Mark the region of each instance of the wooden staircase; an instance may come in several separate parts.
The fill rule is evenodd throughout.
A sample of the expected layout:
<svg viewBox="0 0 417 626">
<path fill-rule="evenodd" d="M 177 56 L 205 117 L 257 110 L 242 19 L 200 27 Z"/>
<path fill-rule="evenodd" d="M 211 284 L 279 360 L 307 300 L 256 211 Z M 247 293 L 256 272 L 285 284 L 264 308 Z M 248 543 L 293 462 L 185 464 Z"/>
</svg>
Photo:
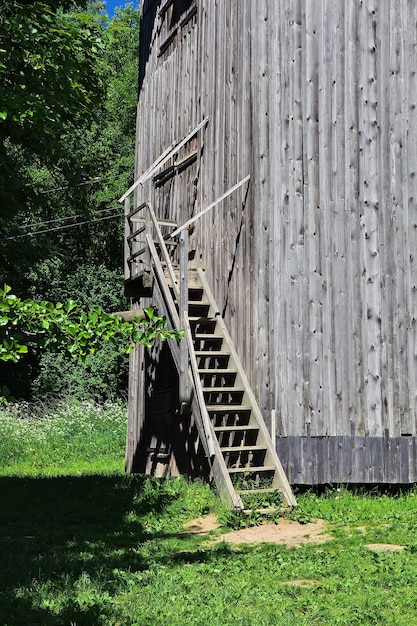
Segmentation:
<svg viewBox="0 0 417 626">
<path fill-rule="evenodd" d="M 296 502 L 257 403 L 235 348 L 208 284 L 203 269 L 188 269 L 188 310 L 190 359 L 196 366 L 198 378 L 195 382 L 200 386 L 209 420 L 214 450 L 213 473 L 220 492 L 233 508 L 249 513 L 255 510 L 263 514 L 271 514 L 282 508 L 294 506 Z"/>
<path fill-rule="evenodd" d="M 204 271 L 200 268 L 188 268 L 188 237 L 182 229 L 179 244 L 173 244 L 169 234 L 163 237 L 161 228 L 172 228 L 174 224 L 166 220 L 158 220 L 151 204 L 146 202 L 131 210 L 128 199 L 126 205 L 126 259 L 125 276 L 128 282 L 144 276 L 152 292 L 152 298 L 160 312 L 167 316 L 171 327 L 186 327 L 186 343 L 170 343 L 172 356 L 180 378 L 180 388 L 186 388 L 186 402 L 194 417 L 201 442 L 207 456 L 215 482 L 221 496 L 232 509 L 249 513 L 255 511 L 270 515 L 281 509 L 295 506 L 296 502 L 243 367 L 206 279 Z M 173 265 L 172 254 L 179 256 L 179 265 Z M 146 225 L 137 230 L 137 222 L 141 222 Z M 179 253 L 174 253 L 178 245 Z"/>
</svg>

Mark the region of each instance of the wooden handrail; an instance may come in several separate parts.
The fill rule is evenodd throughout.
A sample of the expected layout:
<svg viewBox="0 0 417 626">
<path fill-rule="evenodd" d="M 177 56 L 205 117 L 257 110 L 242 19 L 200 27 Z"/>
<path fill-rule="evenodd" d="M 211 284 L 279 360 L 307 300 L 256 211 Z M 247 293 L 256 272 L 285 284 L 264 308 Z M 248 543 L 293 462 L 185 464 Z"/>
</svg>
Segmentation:
<svg viewBox="0 0 417 626">
<path fill-rule="evenodd" d="M 174 237 L 189 226 L 217 205 L 245 183 L 250 180 L 250 174 L 243 179 L 237 183 L 231 188 L 224 193 L 203 210 L 198 213 L 188 220 L 181 226 L 172 232 L 170 236 Z"/>
<path fill-rule="evenodd" d="M 187 142 L 191 140 L 200 129 L 207 124 L 209 117 L 207 117 L 195 127 L 183 140 L 178 143 L 175 142 L 168 147 L 154 162 L 135 182 L 123 195 L 119 200 L 119 202 L 123 202 L 127 196 L 129 196 L 134 189 L 152 176 L 162 165 L 179 151 Z"/>
</svg>

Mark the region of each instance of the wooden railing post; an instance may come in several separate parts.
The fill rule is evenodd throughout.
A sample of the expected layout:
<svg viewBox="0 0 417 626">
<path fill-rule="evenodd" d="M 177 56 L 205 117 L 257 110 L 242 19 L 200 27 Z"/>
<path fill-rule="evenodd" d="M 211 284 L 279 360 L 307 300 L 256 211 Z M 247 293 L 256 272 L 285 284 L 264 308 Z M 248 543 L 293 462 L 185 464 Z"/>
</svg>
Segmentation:
<svg viewBox="0 0 417 626">
<path fill-rule="evenodd" d="M 129 237 L 131 233 L 131 229 L 129 217 L 130 209 L 130 198 L 126 197 L 124 201 L 125 227 L 125 234 L 124 247 L 125 251 L 124 258 L 124 276 L 125 280 L 129 280 L 131 277 L 131 270 L 130 265 L 128 261 L 130 254 Z"/>
<path fill-rule="evenodd" d="M 184 229 L 180 234 L 179 243 L 180 278 L 179 311 L 179 317 L 180 321 L 184 320 L 184 314 L 188 312 L 188 256 L 189 252 L 188 229 Z M 180 405 L 189 404 L 190 400 L 190 391 L 188 367 L 189 367 L 189 354 L 187 341 L 180 341 L 180 368 L 179 391 Z"/>
<path fill-rule="evenodd" d="M 155 239 L 153 231 L 152 222 L 152 217 L 149 208 L 149 203 L 145 202 L 145 239 L 148 234 L 153 240 Z M 144 254 L 144 263 L 146 272 L 151 272 L 151 254 L 148 246 Z"/>
</svg>

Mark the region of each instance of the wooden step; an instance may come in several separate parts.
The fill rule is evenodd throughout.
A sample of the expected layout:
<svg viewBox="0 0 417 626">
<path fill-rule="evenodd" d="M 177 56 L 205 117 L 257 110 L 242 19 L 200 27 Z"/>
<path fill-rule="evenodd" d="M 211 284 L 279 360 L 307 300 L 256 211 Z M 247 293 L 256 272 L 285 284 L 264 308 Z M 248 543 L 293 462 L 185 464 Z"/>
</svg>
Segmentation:
<svg viewBox="0 0 417 626">
<path fill-rule="evenodd" d="M 232 375 L 233 374 L 237 375 L 237 371 L 233 369 L 223 368 L 202 368 L 204 369 L 199 369 L 199 374 L 206 375 L 217 375 L 228 374 Z"/>
<path fill-rule="evenodd" d="M 231 473 L 252 473 L 250 474 L 265 472 L 270 472 L 275 471 L 275 466 L 271 465 L 273 466 L 262 466 L 246 467 L 228 468 L 228 472 Z"/>
<path fill-rule="evenodd" d="M 230 402 L 234 404 L 242 404 L 243 399 L 245 391 L 243 388 L 235 387 L 228 387 L 230 386 L 221 387 L 215 386 L 217 387 L 203 387 L 203 395 L 207 404 L 212 405 L 216 403 L 223 404 Z"/>
<path fill-rule="evenodd" d="M 253 509 L 242 509 L 244 510 L 242 512 L 246 515 L 250 515 L 254 513 L 257 513 L 261 515 L 274 515 L 278 513 L 283 511 L 283 508 L 279 505 L 276 506 L 278 507 L 259 508 Z"/>
<path fill-rule="evenodd" d="M 203 387 L 203 392 L 226 393 L 244 393 L 245 389 L 242 387 L 226 386 L 224 387 Z M 231 370 L 226 370 L 227 373 Z M 218 370 L 216 370 L 217 374 Z"/>
<path fill-rule="evenodd" d="M 247 412 L 252 410 L 252 407 L 249 405 L 238 405 L 228 404 L 224 405 L 208 404 L 206 406 L 208 412 L 225 413 L 238 413 L 243 412 L 247 413 Z"/>
<path fill-rule="evenodd" d="M 221 349 L 223 342 L 223 337 L 220 335 L 205 333 L 196 333 L 193 338 L 194 344 L 194 350 L 208 349 L 212 346 L 211 350 L 215 345 L 217 349 Z"/>
<path fill-rule="evenodd" d="M 212 357 L 230 357 L 230 352 L 228 352 L 221 350 L 199 350 L 194 352 L 197 357 L 205 357 L 203 356 Z"/>
<path fill-rule="evenodd" d="M 192 302 L 194 303 L 189 303 L 189 311 L 190 317 L 195 317 L 196 315 L 207 316 L 208 313 L 210 308 L 210 303 L 206 302 Z"/>
<path fill-rule="evenodd" d="M 196 305 L 201 305 L 209 307 L 210 306 L 210 302 L 206 300 L 202 299 L 198 299 L 196 300 L 188 298 L 188 303 L 190 308 L 191 308 Z"/>
<path fill-rule="evenodd" d="M 218 388 L 219 385 L 223 384 L 232 385 L 236 382 L 237 378 L 237 371 L 230 369 L 224 369 L 220 368 L 215 370 L 211 369 L 200 369 L 199 371 L 200 379 L 205 389 L 211 389 L 207 385 L 213 383 L 213 388 Z"/>
<path fill-rule="evenodd" d="M 208 317 L 204 315 L 198 316 L 200 315 L 189 315 L 188 318 L 190 322 L 191 323 L 205 325 L 215 324 L 217 322 L 217 318 L 215 316 L 211 317 Z"/>
<path fill-rule="evenodd" d="M 247 430 L 248 431 L 252 430 L 252 431 L 256 430 L 256 431 L 260 430 L 258 425 L 241 425 L 243 426 L 237 425 L 239 426 L 215 426 L 214 429 L 215 432 L 224 432 L 243 431 Z"/>
<path fill-rule="evenodd" d="M 233 453 L 238 452 L 246 452 L 267 450 L 266 446 L 260 445 L 246 445 L 244 446 L 243 446 L 220 447 L 221 451 L 225 453 L 231 452 Z"/>
<path fill-rule="evenodd" d="M 275 493 L 277 492 L 282 493 L 282 490 L 278 488 L 260 488 L 258 489 L 235 489 L 236 492 L 243 495 L 256 494 L 262 494 Z"/>
</svg>

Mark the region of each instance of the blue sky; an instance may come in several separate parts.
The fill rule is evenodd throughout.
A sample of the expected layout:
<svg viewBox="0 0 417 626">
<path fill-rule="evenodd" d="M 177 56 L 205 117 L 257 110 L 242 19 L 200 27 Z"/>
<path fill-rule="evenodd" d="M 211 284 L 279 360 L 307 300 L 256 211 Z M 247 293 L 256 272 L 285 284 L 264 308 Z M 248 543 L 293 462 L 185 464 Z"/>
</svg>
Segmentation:
<svg viewBox="0 0 417 626">
<path fill-rule="evenodd" d="M 106 0 L 106 4 L 107 10 L 109 17 L 112 17 L 115 7 L 119 6 L 123 6 L 129 1 L 127 0 Z M 135 7 L 139 5 L 139 4 L 138 0 L 133 0 L 133 3 Z"/>
</svg>

